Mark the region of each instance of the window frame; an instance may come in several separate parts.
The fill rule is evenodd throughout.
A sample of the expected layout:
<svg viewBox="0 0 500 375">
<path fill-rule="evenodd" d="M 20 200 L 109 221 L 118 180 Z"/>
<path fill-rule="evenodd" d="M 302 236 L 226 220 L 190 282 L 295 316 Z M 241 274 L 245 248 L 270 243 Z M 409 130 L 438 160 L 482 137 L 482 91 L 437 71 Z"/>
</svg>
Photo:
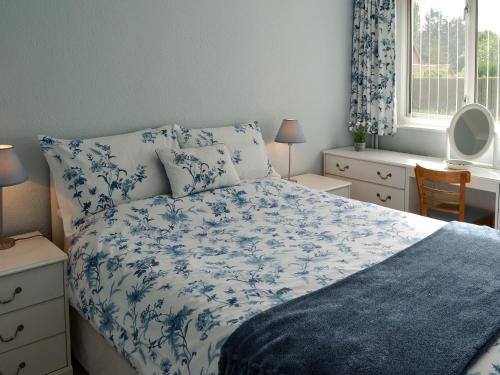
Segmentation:
<svg viewBox="0 0 500 375">
<path fill-rule="evenodd" d="M 446 132 L 451 120 L 442 119 L 419 119 L 410 117 L 411 99 L 411 57 L 412 33 L 411 20 L 412 0 L 396 0 L 396 59 L 400 62 L 396 64 L 396 118 L 398 129 L 421 129 L 438 132 Z M 466 26 L 466 30 L 465 51 L 474 51 L 474 53 L 467 53 L 465 58 L 464 95 L 463 101 L 464 105 L 476 102 L 477 92 L 476 88 L 477 66 L 477 52 L 476 48 L 478 35 L 478 0 L 464 0 L 464 14 L 467 19 Z"/>
</svg>

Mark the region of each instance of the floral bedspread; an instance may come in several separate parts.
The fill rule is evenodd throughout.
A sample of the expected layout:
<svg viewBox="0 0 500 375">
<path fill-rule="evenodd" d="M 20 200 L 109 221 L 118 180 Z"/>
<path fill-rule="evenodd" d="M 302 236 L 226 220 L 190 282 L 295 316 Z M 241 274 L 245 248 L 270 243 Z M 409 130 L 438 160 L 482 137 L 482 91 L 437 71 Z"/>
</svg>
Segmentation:
<svg viewBox="0 0 500 375">
<path fill-rule="evenodd" d="M 443 224 L 436 221 L 368 204 L 316 192 L 286 181 L 268 178 L 244 183 L 238 186 L 201 193 L 176 200 L 164 195 L 124 204 L 89 217 L 82 224 L 71 246 L 68 273 L 71 304 L 142 374 L 216 374 L 220 349 L 226 338 L 246 319 L 272 306 L 330 284 L 353 273 L 377 263 L 432 233 Z M 470 372 L 476 374 L 494 374 L 500 371 L 499 345 L 494 345 Z"/>
</svg>

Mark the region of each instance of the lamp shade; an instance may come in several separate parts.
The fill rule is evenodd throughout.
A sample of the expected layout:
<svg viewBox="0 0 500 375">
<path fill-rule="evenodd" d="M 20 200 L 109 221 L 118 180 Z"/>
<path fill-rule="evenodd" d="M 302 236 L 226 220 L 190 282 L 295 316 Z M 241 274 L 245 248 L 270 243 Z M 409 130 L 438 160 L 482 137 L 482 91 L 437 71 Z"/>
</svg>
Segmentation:
<svg viewBox="0 0 500 375">
<path fill-rule="evenodd" d="M 12 145 L 0 145 L 0 187 L 4 187 L 19 184 L 27 180 L 27 175 L 25 170 L 22 165 Z"/>
<path fill-rule="evenodd" d="M 292 144 L 297 143 L 302 143 L 306 142 L 306 140 L 301 127 L 298 121 L 293 119 L 284 119 L 278 132 L 275 139 L 275 142 Z"/>
</svg>

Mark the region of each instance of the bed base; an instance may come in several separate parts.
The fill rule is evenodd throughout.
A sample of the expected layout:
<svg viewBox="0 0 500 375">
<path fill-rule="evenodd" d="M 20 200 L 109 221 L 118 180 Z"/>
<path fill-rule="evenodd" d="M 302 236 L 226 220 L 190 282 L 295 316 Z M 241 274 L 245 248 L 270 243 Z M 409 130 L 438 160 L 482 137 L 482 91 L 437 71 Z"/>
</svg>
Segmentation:
<svg viewBox="0 0 500 375">
<path fill-rule="evenodd" d="M 112 374 L 129 375 L 137 375 L 137 373 L 123 357 L 113 348 L 111 344 L 94 329 L 88 321 L 83 318 L 72 306 L 70 309 L 70 321 L 72 352 L 73 356 L 90 375 L 108 375 Z"/>
</svg>

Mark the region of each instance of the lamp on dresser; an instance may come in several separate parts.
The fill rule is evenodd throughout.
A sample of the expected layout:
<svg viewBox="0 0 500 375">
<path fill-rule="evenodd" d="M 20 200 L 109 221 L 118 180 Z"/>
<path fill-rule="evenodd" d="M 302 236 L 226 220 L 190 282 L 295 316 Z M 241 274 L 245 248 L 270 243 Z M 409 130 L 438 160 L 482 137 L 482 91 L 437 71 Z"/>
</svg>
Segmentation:
<svg viewBox="0 0 500 375">
<path fill-rule="evenodd" d="M 288 180 L 291 181 L 290 177 L 291 169 L 291 149 L 293 144 L 301 143 L 305 143 L 306 141 L 302 128 L 297 120 L 293 119 L 284 119 L 278 132 L 275 139 L 275 142 L 282 143 L 287 143 L 289 147 L 288 172 Z"/>
<path fill-rule="evenodd" d="M 4 250 L 12 247 L 15 243 L 15 239 L 3 237 L 3 187 L 13 186 L 21 183 L 27 180 L 27 175 L 12 145 L 0 145 L 0 250 Z"/>
</svg>

